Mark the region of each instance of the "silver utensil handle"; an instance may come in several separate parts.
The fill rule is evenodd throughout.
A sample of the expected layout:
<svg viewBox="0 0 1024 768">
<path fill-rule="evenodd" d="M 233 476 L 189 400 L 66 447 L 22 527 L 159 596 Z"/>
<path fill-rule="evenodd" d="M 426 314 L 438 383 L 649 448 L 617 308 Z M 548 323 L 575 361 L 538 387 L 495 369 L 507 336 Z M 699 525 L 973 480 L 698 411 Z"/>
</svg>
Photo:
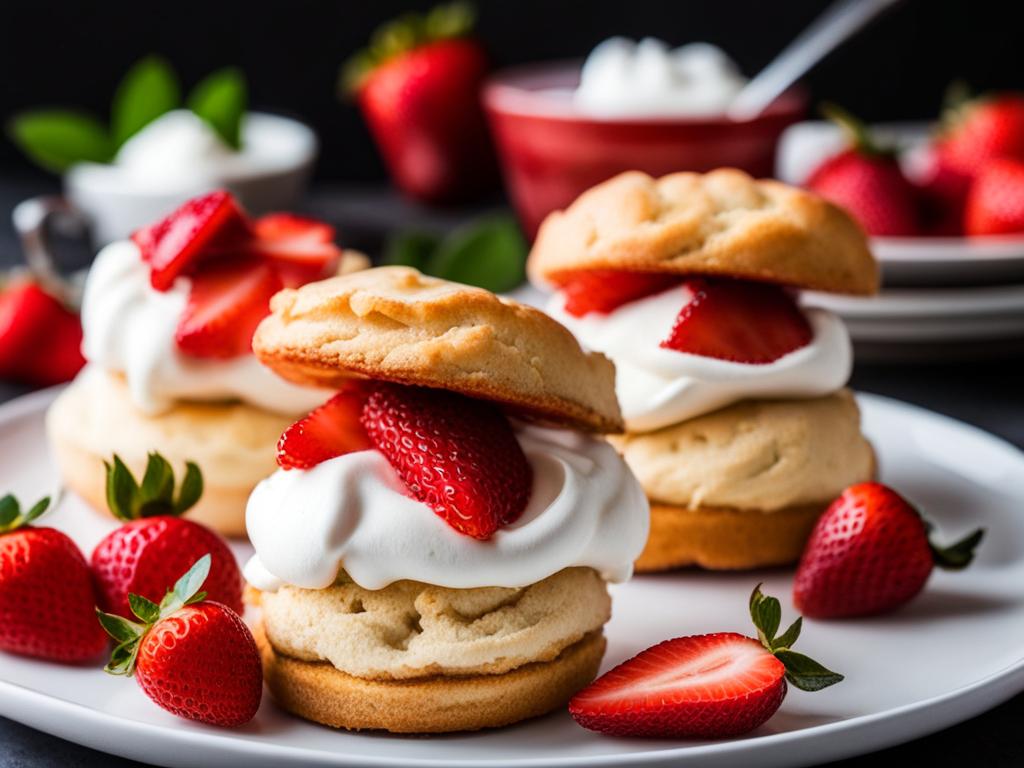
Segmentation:
<svg viewBox="0 0 1024 768">
<path fill-rule="evenodd" d="M 16 205 L 12 212 L 13 224 L 21 242 L 26 265 L 36 280 L 52 293 L 76 307 L 80 301 L 82 274 L 77 274 L 66 277 L 60 272 L 49 241 L 50 228 L 70 236 L 84 236 L 88 230 L 87 220 L 61 195 L 44 195 L 27 199 Z"/>
</svg>

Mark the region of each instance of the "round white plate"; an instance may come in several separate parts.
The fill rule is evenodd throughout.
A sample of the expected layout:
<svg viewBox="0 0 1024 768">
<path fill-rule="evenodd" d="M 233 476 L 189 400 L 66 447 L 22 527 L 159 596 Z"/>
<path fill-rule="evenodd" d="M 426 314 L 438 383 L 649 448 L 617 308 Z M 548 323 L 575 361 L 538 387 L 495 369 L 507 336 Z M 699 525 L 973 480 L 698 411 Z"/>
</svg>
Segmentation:
<svg viewBox="0 0 1024 768">
<path fill-rule="evenodd" d="M 176 719 L 149 702 L 132 681 L 108 676 L 97 668 L 63 666 L 0 654 L 0 715 L 103 751 L 169 766 L 432 766 L 449 768 L 530 766 L 792 766 L 818 763 L 874 750 L 932 732 L 980 713 L 1024 689 L 1024 484 L 1024 455 L 1005 442 L 966 425 L 896 401 L 862 395 L 865 429 L 878 451 L 882 478 L 922 505 L 947 541 L 980 524 L 989 530 L 977 562 L 962 574 L 936 573 L 922 596 L 903 610 L 887 617 L 837 622 L 806 621 L 798 648 L 848 676 L 843 683 L 813 695 L 791 690 L 777 716 L 745 738 L 717 742 L 610 739 L 578 728 L 564 711 L 502 730 L 428 738 L 337 732 L 286 716 L 267 696 L 254 722 L 238 731 L 219 730 Z M 616 588 L 605 669 L 658 641 L 675 636 L 727 630 L 751 632 L 745 602 L 757 581 L 783 601 L 786 623 L 795 617 L 790 602 L 791 572 L 777 570 L 759 573 L 724 574 L 689 572 L 639 578 Z M 30 502 L 52 488 L 57 480 L 44 441 L 43 412 L 55 393 L 49 390 L 0 407 L 0 487 Z M 87 552 L 113 524 L 67 496 L 46 523 L 69 532 Z M 247 545 L 235 548 L 244 557 Z"/>
<path fill-rule="evenodd" d="M 814 292 L 802 292 L 803 303 L 824 307 L 847 319 L 916 319 L 925 320 L 970 317 L 1024 316 L 1024 284 L 961 288 L 921 288 L 885 289 L 875 297 L 860 297 Z"/>
</svg>

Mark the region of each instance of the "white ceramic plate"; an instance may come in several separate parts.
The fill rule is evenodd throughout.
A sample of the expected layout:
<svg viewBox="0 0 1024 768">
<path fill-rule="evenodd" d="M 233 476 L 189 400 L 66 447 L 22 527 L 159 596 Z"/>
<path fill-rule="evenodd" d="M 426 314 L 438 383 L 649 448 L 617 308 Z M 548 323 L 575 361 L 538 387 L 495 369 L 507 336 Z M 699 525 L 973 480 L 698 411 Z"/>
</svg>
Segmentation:
<svg viewBox="0 0 1024 768">
<path fill-rule="evenodd" d="M 112 678 L 95 668 L 62 666 L 0 654 L 0 714 L 97 749 L 166 766 L 434 766 L 438 768 L 578 766 L 791 766 L 817 763 L 874 750 L 944 728 L 1002 702 L 1024 688 L 1024 514 L 1024 455 L 1008 444 L 967 425 L 894 401 L 863 395 L 865 429 L 878 451 L 883 478 L 922 505 L 948 540 L 979 524 L 989 529 L 978 562 L 961 574 L 936 573 L 924 594 L 904 610 L 888 617 L 829 623 L 806 621 L 800 649 L 848 676 L 845 682 L 814 695 L 791 690 L 778 715 L 749 737 L 712 743 L 604 738 L 577 727 L 564 711 L 502 730 L 429 739 L 337 732 L 300 721 L 277 710 L 268 696 L 254 722 L 241 730 L 223 731 L 179 720 L 153 706 L 130 680 Z M 714 631 L 750 631 L 745 601 L 757 581 L 783 600 L 787 621 L 794 617 L 789 598 L 791 574 L 783 570 L 758 573 L 722 574 L 687 572 L 637 579 L 614 590 L 614 617 L 609 626 L 606 668 L 667 637 Z M 32 501 L 56 483 L 43 436 L 43 412 L 54 395 L 51 390 L 0 407 L 0 487 Z M 88 551 L 113 524 L 68 496 L 47 522 L 68 532 Z"/>
<path fill-rule="evenodd" d="M 816 292 L 803 292 L 803 302 L 826 308 L 847 319 L 911 319 L 928 321 L 942 319 L 1024 316 L 1024 284 L 961 288 L 921 288 L 885 289 L 874 297 L 857 297 Z"/>
</svg>

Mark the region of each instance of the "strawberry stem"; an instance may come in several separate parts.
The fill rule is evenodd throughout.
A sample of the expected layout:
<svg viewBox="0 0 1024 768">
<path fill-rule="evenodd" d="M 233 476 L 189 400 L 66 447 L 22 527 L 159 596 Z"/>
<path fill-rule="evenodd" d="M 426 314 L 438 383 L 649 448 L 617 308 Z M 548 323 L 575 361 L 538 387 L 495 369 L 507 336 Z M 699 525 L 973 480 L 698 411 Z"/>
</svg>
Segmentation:
<svg viewBox="0 0 1024 768">
<path fill-rule="evenodd" d="M 0 498 L 0 534 L 6 534 L 27 526 L 42 515 L 48 508 L 50 504 L 50 497 L 44 497 L 26 511 L 22 513 L 19 501 L 11 493 Z"/>
<path fill-rule="evenodd" d="M 203 493 L 203 478 L 198 466 L 192 462 L 186 462 L 185 476 L 175 497 L 175 476 L 171 464 L 159 453 L 153 452 L 148 455 L 147 463 L 141 483 L 136 480 L 121 458 L 115 454 L 111 462 L 104 462 L 106 469 L 106 498 L 109 509 L 119 520 L 130 521 L 142 518 L 166 515 L 179 516 L 196 504 Z"/>
<path fill-rule="evenodd" d="M 821 106 L 821 111 L 826 118 L 837 125 L 843 132 L 852 148 L 859 153 L 870 156 L 895 157 L 895 152 L 893 148 L 879 146 L 872 137 L 865 123 L 841 107 L 833 103 L 826 103 Z"/>
<path fill-rule="evenodd" d="M 972 561 L 977 547 L 984 535 L 985 531 L 979 528 L 964 538 L 944 548 L 940 547 L 929 541 L 929 545 L 936 565 L 946 570 L 964 570 Z"/>
</svg>

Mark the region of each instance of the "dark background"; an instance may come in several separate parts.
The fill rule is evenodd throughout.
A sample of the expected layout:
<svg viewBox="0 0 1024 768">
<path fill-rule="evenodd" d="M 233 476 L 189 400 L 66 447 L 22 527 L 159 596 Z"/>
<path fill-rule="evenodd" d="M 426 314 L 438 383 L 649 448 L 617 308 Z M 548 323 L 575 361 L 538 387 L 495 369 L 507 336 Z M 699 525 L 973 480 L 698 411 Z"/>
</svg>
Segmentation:
<svg viewBox="0 0 1024 768">
<path fill-rule="evenodd" d="M 105 116 L 115 84 L 129 64 L 150 51 L 168 56 L 188 86 L 213 69 L 228 64 L 240 65 L 249 77 L 253 106 L 300 116 L 317 129 L 324 145 L 318 176 L 325 180 L 372 180 L 384 177 L 382 168 L 355 108 L 334 97 L 338 64 L 365 42 L 376 24 L 410 8 L 430 8 L 431 2 L 324 0 L 187 2 L 56 2 L 52 0 L 5 0 L 0 28 L 0 118 L 33 105 L 76 105 Z M 977 88 L 1024 87 L 1024 51 L 1019 0 L 904 0 L 903 4 L 827 60 L 806 79 L 815 98 L 835 100 L 871 120 L 935 117 L 948 82 L 962 76 Z M 479 29 L 497 66 L 555 58 L 582 57 L 599 41 L 611 35 L 658 35 L 673 44 L 704 40 L 723 46 L 750 76 L 762 66 L 827 5 L 826 0 L 493 0 L 479 0 Z M 0 142 L 0 174 L 20 176 L 37 173 L 6 140 Z"/>
</svg>

